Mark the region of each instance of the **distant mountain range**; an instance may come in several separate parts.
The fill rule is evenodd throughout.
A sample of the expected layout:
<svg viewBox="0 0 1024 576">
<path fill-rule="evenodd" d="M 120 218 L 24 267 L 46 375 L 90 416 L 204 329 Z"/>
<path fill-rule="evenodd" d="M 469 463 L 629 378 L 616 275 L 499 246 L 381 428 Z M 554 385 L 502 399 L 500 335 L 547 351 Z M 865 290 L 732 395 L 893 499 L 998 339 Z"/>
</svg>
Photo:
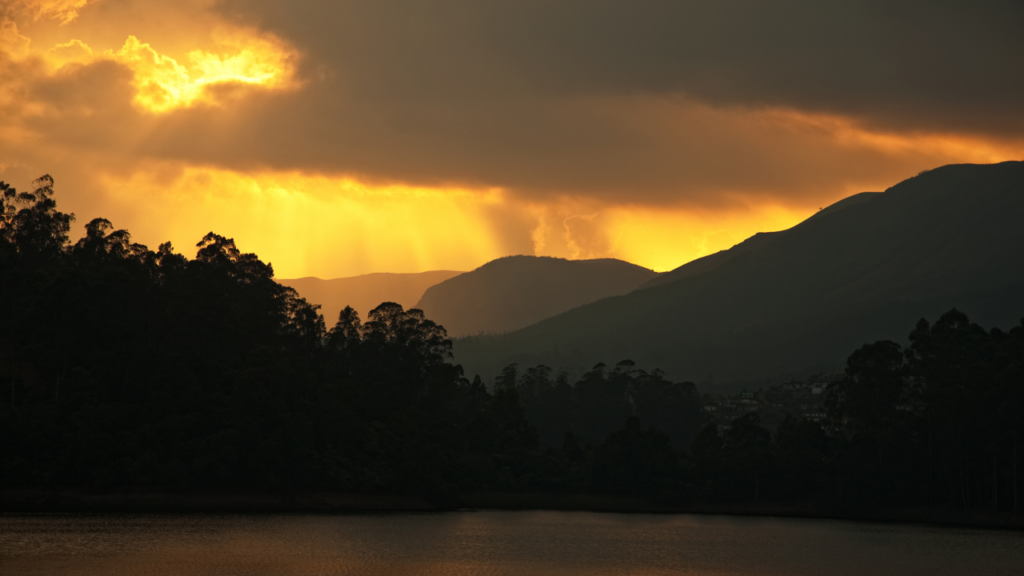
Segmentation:
<svg viewBox="0 0 1024 576">
<path fill-rule="evenodd" d="M 325 280 L 313 277 L 276 280 L 281 284 L 294 288 L 308 301 L 322 306 L 321 310 L 328 328 L 333 327 L 341 310 L 346 306 L 351 306 L 359 312 L 361 318 L 365 320 L 369 311 L 385 301 L 397 302 L 407 309 L 413 307 L 429 287 L 463 273 L 458 271 L 441 270 L 418 273 L 374 273 L 352 277 Z"/>
<path fill-rule="evenodd" d="M 503 333 L 521 328 L 582 305 L 608 297 L 627 293 L 657 276 L 656 272 L 620 260 L 610 259 L 580 260 L 527 256 L 509 256 L 492 261 L 471 272 L 437 271 L 404 274 L 394 273 L 379 273 L 327 280 L 312 277 L 277 280 L 281 284 L 295 288 L 309 303 L 320 304 L 328 329 L 334 325 L 341 309 L 351 305 L 364 321 L 370 311 L 384 301 L 397 302 L 405 308 L 422 308 L 428 317 L 446 328 L 450 336 Z"/>
<path fill-rule="evenodd" d="M 847 356 L 860 345 L 881 339 L 905 340 L 909 325 L 957 307 L 982 325 L 1007 327 L 1017 324 L 1024 313 L 1024 162 L 1009 162 L 993 165 L 952 165 L 925 172 L 880 193 L 863 193 L 838 202 L 789 230 L 757 235 L 727 251 L 716 253 L 650 279 L 639 290 L 579 307 L 508 334 L 457 339 L 456 358 L 468 371 L 490 377 L 510 362 L 576 368 L 631 359 L 643 368 L 663 368 L 673 378 L 694 380 L 706 388 L 716 384 L 726 387 L 841 369 Z M 450 308 L 436 311 L 458 321 L 456 333 L 472 332 L 471 317 L 498 286 L 480 286 L 487 294 L 479 295 L 467 285 L 460 297 L 467 316 L 456 316 L 459 302 L 449 298 Z"/>
<path fill-rule="evenodd" d="M 427 289 L 416 306 L 424 311 L 427 317 L 444 326 L 451 336 L 503 333 L 519 329 L 572 309 L 607 297 L 625 294 L 657 276 L 657 272 L 617 259 L 568 260 L 559 258 L 527 256 L 509 256 L 492 261 L 473 271 L 453 277 Z"/>
</svg>

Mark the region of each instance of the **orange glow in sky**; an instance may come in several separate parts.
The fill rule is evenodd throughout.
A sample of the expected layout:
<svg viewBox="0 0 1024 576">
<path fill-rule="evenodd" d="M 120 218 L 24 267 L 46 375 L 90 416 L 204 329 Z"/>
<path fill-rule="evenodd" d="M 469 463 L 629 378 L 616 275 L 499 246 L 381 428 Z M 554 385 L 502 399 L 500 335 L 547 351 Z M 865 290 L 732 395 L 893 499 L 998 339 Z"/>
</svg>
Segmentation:
<svg viewBox="0 0 1024 576">
<path fill-rule="evenodd" d="M 338 277 L 376 271 L 420 271 L 440 269 L 468 270 L 503 255 L 483 213 L 505 202 L 500 191 L 441 190 L 400 186 L 366 186 L 352 180 L 290 173 L 260 172 L 249 174 L 221 170 L 188 167 L 172 179 L 156 179 L 144 171 L 128 179 L 109 178 L 104 182 L 112 205 L 136 205 L 134 214 L 126 217 L 151 223 L 145 231 L 135 232 L 136 239 L 152 245 L 170 239 L 178 252 L 194 257 L 194 244 L 210 230 L 234 238 L 242 250 L 258 254 L 265 261 L 273 263 L 277 277 L 289 278 L 316 275 Z M 145 204 L 133 201 L 145 196 Z"/>
<path fill-rule="evenodd" d="M 14 0 L 14 5 L 23 4 L 36 19 L 43 18 L 52 18 L 59 21 L 64 24 L 70 23 L 78 17 L 79 10 L 99 0 Z"/>
<path fill-rule="evenodd" d="M 77 229 L 94 217 L 106 217 L 151 247 L 170 239 L 178 251 L 193 256 L 195 243 L 209 230 L 236 239 L 240 248 L 273 263 L 279 277 L 342 277 L 366 273 L 472 269 L 502 255 L 529 254 L 576 258 L 620 258 L 661 272 L 734 245 L 755 233 L 789 228 L 828 204 L 862 191 L 880 191 L 922 170 L 950 163 L 1002 161 L 1024 157 L 1024 142 L 973 135 L 870 129 L 862 122 L 835 114 L 768 106 L 728 106 L 678 97 L 619 95 L 584 97 L 537 109 L 551 115 L 569 110 L 570 126 L 594 137 L 574 140 L 534 154 L 516 155 L 519 149 L 541 148 L 549 139 L 533 126 L 507 126 L 469 105 L 454 115 L 430 99 L 391 100 L 344 77 L 350 69 L 304 52 L 308 45 L 221 15 L 214 0 L 183 0 L 185 8 L 142 0 L 14 0 L 13 8 L 0 14 L 0 75 L 7 83 L 0 93 L 0 178 L 21 187 L 47 171 L 56 178 L 60 207 L 78 214 Z M 621 174 L 667 176 L 637 183 L 606 182 Z M 329 113 L 312 124 L 303 112 L 315 104 Z M 488 154 L 473 155 L 490 139 L 501 144 Z M 577 178 L 557 170 L 566 164 L 590 177 Z M 554 175 L 548 180 L 518 177 L 535 172 Z M 246 131 L 270 118 L 269 129 Z M 603 140 L 600 134 L 618 135 L 622 141 Z M 474 125 L 489 127 L 478 139 Z M 406 83 L 414 97 L 419 83 Z M 457 140 L 467 131 L 470 145 Z"/>
<path fill-rule="evenodd" d="M 68 64 L 84 64 L 103 59 L 111 60 L 129 68 L 134 76 L 133 85 L 136 91 L 134 103 L 146 111 L 160 113 L 201 103 L 210 104 L 219 103 L 209 89 L 221 85 L 237 84 L 269 89 L 283 89 L 295 87 L 293 75 L 296 52 L 274 37 L 261 37 L 249 31 L 235 31 L 231 33 L 222 32 L 216 36 L 216 44 L 226 52 L 221 54 L 200 50 L 192 50 L 187 54 L 188 65 L 178 63 L 175 59 L 158 53 L 152 46 L 130 34 L 120 50 L 109 49 L 99 54 L 82 41 L 75 39 L 57 45 L 47 51 L 45 57 L 50 64 L 58 68 Z"/>
<path fill-rule="evenodd" d="M 500 190 L 437 189 L 402 186 L 370 186 L 351 179 L 273 172 L 249 174 L 204 168 L 188 168 L 171 178 L 153 178 L 144 171 L 128 179 L 108 178 L 105 183 L 111 205 L 137 206 L 129 218 L 147 221 L 151 225 L 136 239 L 152 245 L 170 239 L 178 251 L 191 256 L 195 242 L 210 230 L 235 238 L 242 250 L 255 252 L 274 265 L 277 276 L 287 278 L 309 276 L 338 277 L 378 271 L 469 270 L 508 253 L 492 222 L 496 213 L 525 213 L 534 217 L 530 253 L 569 258 L 619 258 L 658 271 L 670 270 L 685 262 L 728 248 L 759 232 L 787 229 L 814 213 L 814 209 L 794 209 L 773 205 L 759 205 L 743 211 L 714 211 L 616 206 L 585 215 L 567 214 L 574 207 L 562 205 L 526 205 Z M 145 204 L 133 203 L 132 198 L 146 197 Z"/>
<path fill-rule="evenodd" d="M 619 258 L 660 272 L 674 269 L 684 263 L 731 247 L 759 232 L 782 230 L 792 227 L 810 215 L 807 210 L 794 209 L 773 205 L 760 205 L 744 211 L 700 212 L 685 210 L 656 210 L 648 208 L 616 208 L 608 211 L 606 229 L 612 244 L 609 253 Z"/>
</svg>

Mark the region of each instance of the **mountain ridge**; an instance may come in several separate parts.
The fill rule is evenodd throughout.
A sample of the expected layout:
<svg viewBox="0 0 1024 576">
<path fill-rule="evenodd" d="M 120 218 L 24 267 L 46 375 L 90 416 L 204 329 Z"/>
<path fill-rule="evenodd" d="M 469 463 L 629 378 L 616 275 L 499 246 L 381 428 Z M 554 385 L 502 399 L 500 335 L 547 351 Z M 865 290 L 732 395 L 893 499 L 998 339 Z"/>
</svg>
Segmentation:
<svg viewBox="0 0 1024 576">
<path fill-rule="evenodd" d="M 472 373 L 490 374 L 509 362 L 577 367 L 629 358 L 645 366 L 666 369 L 671 376 L 705 383 L 740 383 L 839 369 L 852 348 L 870 340 L 905 338 L 904 329 L 922 317 L 935 317 L 956 305 L 987 326 L 1014 324 L 1024 312 L 1024 234 L 1016 223 L 1024 213 L 1024 162 L 1010 162 L 993 165 L 953 165 L 932 170 L 899 183 L 883 193 L 854 200 L 845 199 L 788 230 L 754 237 L 704 262 L 696 261 L 673 270 L 694 272 L 670 282 L 655 281 L 629 294 L 592 303 L 501 337 L 457 340 L 455 357 Z"/>
<path fill-rule="evenodd" d="M 326 279 L 311 277 L 277 280 L 280 284 L 294 288 L 310 303 L 321 305 L 321 310 L 328 328 L 332 327 L 337 320 L 339 312 L 346 306 L 352 306 L 364 320 L 369 311 L 385 301 L 397 302 L 405 308 L 411 308 L 429 287 L 463 273 L 459 271 L 443 270 L 415 273 L 373 273 L 349 277 Z"/>
<path fill-rule="evenodd" d="M 554 257 L 517 255 L 495 259 L 472 271 L 446 280 L 426 290 L 416 307 L 422 309 L 427 317 L 442 325 L 454 336 L 488 333 L 501 333 L 520 328 L 581 305 L 614 295 L 627 293 L 658 274 L 650 270 L 618 259 L 568 260 Z"/>
</svg>

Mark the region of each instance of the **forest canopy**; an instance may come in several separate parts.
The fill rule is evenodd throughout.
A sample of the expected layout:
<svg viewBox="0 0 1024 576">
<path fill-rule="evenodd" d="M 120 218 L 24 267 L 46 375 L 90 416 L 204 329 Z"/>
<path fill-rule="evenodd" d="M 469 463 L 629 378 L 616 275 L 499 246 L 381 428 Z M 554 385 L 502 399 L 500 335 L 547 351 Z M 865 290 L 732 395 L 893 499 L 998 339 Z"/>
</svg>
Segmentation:
<svg viewBox="0 0 1024 576">
<path fill-rule="evenodd" d="M 840 507 L 917 506 L 1018 511 L 1020 446 L 1024 436 L 1024 326 L 985 330 L 954 309 L 933 323 L 922 320 L 909 335 L 907 347 L 888 341 L 867 344 L 850 355 L 843 379 L 828 387 L 823 421 L 789 418 L 772 431 L 763 426 L 756 410 L 728 422 L 716 421 L 704 407 L 696 386 L 622 360 L 610 367 L 600 363 L 578 379 L 545 366 L 508 366 L 490 386 L 452 363 L 452 345 L 444 328 L 415 310 L 384 302 L 363 318 L 346 307 L 329 328 L 316 306 L 275 281 L 272 266 L 211 231 L 198 242 L 194 259 L 177 253 L 168 242 L 151 251 L 104 218 L 89 221 L 80 240 L 69 240 L 74 216 L 58 211 L 52 178 L 44 176 L 26 193 L 1 182 L 0 243 L 0 384 L 0 488 L 98 488 L 321 490 L 418 494 L 450 500 L 476 491 L 631 494 L 668 502 L 808 502 Z"/>
</svg>

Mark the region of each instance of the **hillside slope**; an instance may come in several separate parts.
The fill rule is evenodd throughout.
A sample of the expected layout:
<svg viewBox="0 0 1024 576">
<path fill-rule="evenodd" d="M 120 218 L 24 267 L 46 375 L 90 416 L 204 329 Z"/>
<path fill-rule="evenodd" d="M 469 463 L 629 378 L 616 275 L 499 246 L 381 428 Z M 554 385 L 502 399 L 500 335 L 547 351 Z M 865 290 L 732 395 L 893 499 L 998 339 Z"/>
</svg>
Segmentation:
<svg viewBox="0 0 1024 576">
<path fill-rule="evenodd" d="M 492 261 L 471 272 L 454 277 L 428 289 L 417 305 L 431 319 L 441 324 L 454 336 L 488 333 L 500 333 L 518 329 L 582 305 L 608 297 L 628 293 L 658 274 L 650 270 L 616 259 L 570 260 L 549 257 L 511 256 Z"/>
<path fill-rule="evenodd" d="M 313 277 L 276 280 L 281 284 L 294 288 L 311 303 L 320 305 L 328 328 L 332 327 L 336 321 L 339 313 L 345 306 L 351 306 L 359 312 L 361 318 L 365 319 L 368 312 L 383 302 L 388 301 L 397 302 L 407 309 L 413 307 L 426 290 L 431 287 L 463 272 L 442 270 L 408 274 L 388 273 L 375 273 L 352 277 L 325 280 Z"/>
<path fill-rule="evenodd" d="M 840 202 L 786 231 L 757 235 L 736 247 L 668 273 L 643 290 L 593 303 L 504 336 L 462 339 L 456 342 L 456 358 L 471 373 L 490 375 L 509 362 L 576 368 L 628 358 L 647 368 L 660 367 L 676 378 L 691 379 L 706 387 L 715 383 L 726 387 L 841 368 L 850 352 L 864 343 L 881 339 L 905 340 L 907 327 L 923 317 L 933 318 L 956 306 L 984 325 L 1007 326 L 1019 323 L 1024 307 L 1024 162 L 1008 162 L 995 165 L 951 165 L 920 174 L 879 194 Z"/>
<path fill-rule="evenodd" d="M 660 274 L 640 287 L 641 289 L 669 284 L 687 277 L 698 275 L 714 269 L 740 255 L 755 251 L 771 242 L 779 232 L 769 232 L 767 233 L 758 233 L 730 249 L 724 250 L 694 260 L 668 272 Z M 864 192 L 846 198 L 816 213 L 809 218 L 818 218 L 833 214 L 847 207 L 871 200 L 881 193 L 873 192 Z"/>
</svg>

